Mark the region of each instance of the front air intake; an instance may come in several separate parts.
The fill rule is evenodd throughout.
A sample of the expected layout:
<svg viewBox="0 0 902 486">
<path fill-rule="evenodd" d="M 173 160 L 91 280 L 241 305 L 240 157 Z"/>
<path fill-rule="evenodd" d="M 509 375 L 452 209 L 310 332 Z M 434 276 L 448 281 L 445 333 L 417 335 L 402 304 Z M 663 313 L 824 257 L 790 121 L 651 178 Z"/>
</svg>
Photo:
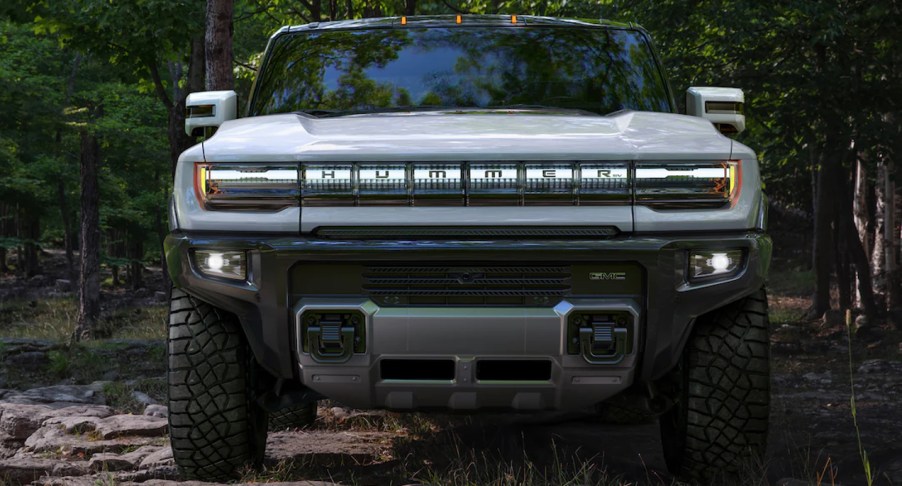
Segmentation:
<svg viewBox="0 0 902 486">
<path fill-rule="evenodd" d="M 377 302 L 411 305 L 544 305 L 558 301 L 571 291 L 571 271 L 569 266 L 400 266 L 372 266 L 365 268 L 363 276 L 363 290 Z"/>
</svg>

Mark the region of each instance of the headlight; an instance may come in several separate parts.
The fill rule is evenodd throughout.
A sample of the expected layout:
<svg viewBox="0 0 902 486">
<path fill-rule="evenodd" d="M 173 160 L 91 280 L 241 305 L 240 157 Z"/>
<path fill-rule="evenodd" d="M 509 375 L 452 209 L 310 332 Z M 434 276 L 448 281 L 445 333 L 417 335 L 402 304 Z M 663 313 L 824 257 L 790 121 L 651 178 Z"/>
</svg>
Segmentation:
<svg viewBox="0 0 902 486">
<path fill-rule="evenodd" d="M 743 262 L 743 250 L 739 249 L 734 249 L 730 250 L 712 250 L 694 251 L 690 252 L 689 265 L 689 274 L 690 280 L 703 280 L 708 278 L 721 277 L 726 277 L 734 275 L 739 271 Z"/>
<path fill-rule="evenodd" d="M 687 163 L 637 163 L 635 171 L 635 194 L 637 203 L 655 206 L 678 208 L 715 207 L 727 204 L 738 195 L 741 174 L 738 161 Z"/>
<path fill-rule="evenodd" d="M 236 280 L 242 280 L 246 279 L 247 272 L 246 263 L 246 254 L 242 251 L 225 251 L 203 250 L 194 250 L 194 261 L 197 268 L 205 275 Z"/>
<path fill-rule="evenodd" d="M 278 210 L 286 207 L 297 206 L 300 192 L 298 185 L 298 172 L 297 165 L 280 166 L 275 165 L 223 164 L 195 164 L 195 188 L 198 199 L 204 208 L 215 210 Z"/>
</svg>

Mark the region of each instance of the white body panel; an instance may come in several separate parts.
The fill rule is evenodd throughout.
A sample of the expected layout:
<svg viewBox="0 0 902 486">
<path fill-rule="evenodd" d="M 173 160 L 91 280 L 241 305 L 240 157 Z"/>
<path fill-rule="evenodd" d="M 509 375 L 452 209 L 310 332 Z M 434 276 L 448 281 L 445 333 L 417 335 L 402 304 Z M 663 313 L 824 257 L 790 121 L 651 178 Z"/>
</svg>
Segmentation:
<svg viewBox="0 0 902 486">
<path fill-rule="evenodd" d="M 175 202 L 181 230 L 258 231 L 310 231 L 319 226 L 414 225 L 611 225 L 623 231 L 738 230 L 753 228 L 760 198 L 760 182 L 754 153 L 744 147 L 734 153 L 734 142 L 718 133 L 706 119 L 673 114 L 625 111 L 614 116 L 544 115 L 512 111 L 473 113 L 426 113 L 359 115 L 318 119 L 292 114 L 262 116 L 225 122 L 210 140 L 185 152 L 180 159 L 175 182 Z M 554 160 L 671 161 L 724 160 L 742 158 L 742 186 L 739 199 L 729 208 L 710 210 L 654 210 L 641 206 L 417 207 L 307 207 L 268 212 L 206 211 L 197 203 L 193 185 L 194 162 L 202 162 L 406 161 L 429 162 L 453 161 Z"/>
</svg>

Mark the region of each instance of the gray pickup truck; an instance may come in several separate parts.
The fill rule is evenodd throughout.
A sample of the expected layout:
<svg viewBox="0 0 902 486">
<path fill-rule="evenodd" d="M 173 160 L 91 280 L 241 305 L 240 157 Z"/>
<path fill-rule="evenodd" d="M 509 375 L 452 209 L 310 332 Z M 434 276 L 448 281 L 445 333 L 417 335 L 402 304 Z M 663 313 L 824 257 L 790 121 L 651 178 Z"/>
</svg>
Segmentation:
<svg viewBox="0 0 902 486">
<path fill-rule="evenodd" d="M 635 25 L 522 16 L 439 16 L 359 20 L 286 27 L 271 36 L 243 118 L 232 90 L 191 94 L 186 129 L 206 139 L 181 155 L 176 172 L 166 257 L 173 284 L 168 344 L 170 428 L 175 461 L 187 478 L 228 479 L 244 464 L 261 462 L 271 422 L 302 424 L 314 421 L 317 400 L 327 398 L 352 407 L 412 411 L 559 410 L 659 420 L 668 468 L 682 477 L 705 479 L 737 470 L 742 462 L 764 453 L 769 405 L 768 327 L 765 282 L 773 246 L 766 232 L 766 207 L 755 152 L 729 137 L 745 128 L 742 90 L 696 86 L 686 92 L 686 115 L 680 114 L 647 32 Z"/>
</svg>

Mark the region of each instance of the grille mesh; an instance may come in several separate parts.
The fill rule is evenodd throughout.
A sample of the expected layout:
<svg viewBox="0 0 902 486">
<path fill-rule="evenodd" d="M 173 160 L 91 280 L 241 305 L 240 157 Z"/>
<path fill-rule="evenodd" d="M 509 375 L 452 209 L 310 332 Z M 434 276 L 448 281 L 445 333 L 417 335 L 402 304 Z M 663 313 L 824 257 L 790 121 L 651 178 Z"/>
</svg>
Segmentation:
<svg viewBox="0 0 902 486">
<path fill-rule="evenodd" d="M 380 304 L 389 305 L 545 305 L 554 298 L 563 297 L 571 292 L 571 270 L 568 266 L 371 266 L 366 268 L 363 277 L 363 291 Z"/>
</svg>

